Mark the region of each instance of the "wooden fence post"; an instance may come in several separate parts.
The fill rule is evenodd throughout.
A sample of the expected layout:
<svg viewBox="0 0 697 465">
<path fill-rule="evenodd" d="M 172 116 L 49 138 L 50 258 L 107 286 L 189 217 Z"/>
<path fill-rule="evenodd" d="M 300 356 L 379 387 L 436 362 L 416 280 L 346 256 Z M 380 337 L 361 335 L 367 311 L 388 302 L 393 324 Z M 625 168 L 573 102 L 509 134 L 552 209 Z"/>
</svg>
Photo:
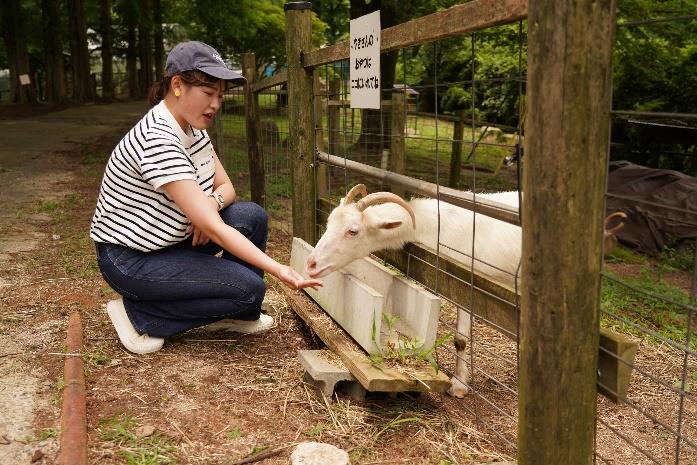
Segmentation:
<svg viewBox="0 0 697 465">
<path fill-rule="evenodd" d="M 611 92 L 611 72 L 615 3 L 590 0 L 530 0 L 528 5 L 528 57 L 526 157 L 524 161 L 522 224 L 523 228 L 520 343 L 518 465 L 592 465 L 595 426 L 601 255 L 604 197 L 610 124 Z"/>
<path fill-rule="evenodd" d="M 288 62 L 288 112 L 289 148 L 291 168 L 292 188 L 293 234 L 311 244 L 315 244 L 316 233 L 315 192 L 313 167 L 315 144 L 313 114 L 313 70 L 306 70 L 302 63 L 302 54 L 311 50 L 311 2 L 289 2 L 284 5 L 286 20 L 286 43 Z"/>
<path fill-rule="evenodd" d="M 340 126 L 340 106 L 328 104 L 328 153 L 339 156 L 339 143 L 338 145 Z M 340 88 L 341 84 L 340 79 L 335 77 L 331 80 L 329 88 L 329 94 L 328 101 L 337 101 L 341 99 L 340 92 Z"/>
<path fill-rule="evenodd" d="M 255 57 L 255 53 L 243 53 L 242 60 L 243 74 L 247 80 L 244 88 L 245 92 L 245 109 L 249 167 L 250 185 L 251 200 L 261 206 L 266 206 L 265 185 L 265 175 L 263 153 L 261 143 L 261 131 L 259 113 L 258 95 L 252 91 L 252 85 L 257 81 L 257 74 Z"/>
<path fill-rule="evenodd" d="M 462 156 L 462 151 L 464 135 L 464 119 L 465 111 L 460 109 L 458 120 L 454 122 L 453 137 L 448 187 L 458 188 L 461 176 Z"/>
<path fill-rule="evenodd" d="M 390 133 L 391 137 L 390 146 L 390 160 L 389 167 L 390 171 L 401 174 L 405 173 L 405 137 L 406 101 L 405 97 L 406 93 L 406 85 L 405 92 L 393 91 L 391 97 L 391 129 Z M 405 192 L 403 188 L 393 188 L 391 192 L 403 197 Z"/>
<path fill-rule="evenodd" d="M 328 102 L 329 99 L 327 95 L 326 88 L 323 94 L 319 72 L 314 72 L 314 108 L 315 130 L 315 139 L 318 150 L 322 151 L 326 151 L 324 140 L 324 131 L 322 118 L 324 113 L 324 107 L 327 106 L 324 102 Z M 322 163 L 318 163 L 316 167 L 316 180 L 317 196 L 320 198 L 326 197 L 328 190 L 328 182 L 327 178 L 328 170 L 326 164 Z"/>
</svg>

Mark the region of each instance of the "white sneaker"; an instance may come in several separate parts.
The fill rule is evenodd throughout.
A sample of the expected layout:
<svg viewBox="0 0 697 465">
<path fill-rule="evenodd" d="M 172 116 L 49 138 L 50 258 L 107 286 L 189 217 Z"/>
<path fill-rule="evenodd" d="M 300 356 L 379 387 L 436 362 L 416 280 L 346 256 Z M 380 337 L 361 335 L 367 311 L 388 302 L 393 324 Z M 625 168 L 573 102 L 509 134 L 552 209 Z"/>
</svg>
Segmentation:
<svg viewBox="0 0 697 465">
<path fill-rule="evenodd" d="M 251 321 L 231 319 L 224 319 L 208 325 L 204 326 L 203 329 L 209 331 L 223 331 L 236 332 L 244 334 L 254 334 L 269 330 L 274 327 L 274 321 L 273 317 L 262 313 L 259 319 Z"/>
<path fill-rule="evenodd" d="M 164 338 L 151 337 L 146 334 L 141 335 L 136 331 L 127 315 L 122 299 L 121 298 L 107 302 L 107 312 L 122 344 L 125 348 L 134 353 L 143 354 L 154 352 L 160 350 L 163 346 L 164 342 Z"/>
</svg>

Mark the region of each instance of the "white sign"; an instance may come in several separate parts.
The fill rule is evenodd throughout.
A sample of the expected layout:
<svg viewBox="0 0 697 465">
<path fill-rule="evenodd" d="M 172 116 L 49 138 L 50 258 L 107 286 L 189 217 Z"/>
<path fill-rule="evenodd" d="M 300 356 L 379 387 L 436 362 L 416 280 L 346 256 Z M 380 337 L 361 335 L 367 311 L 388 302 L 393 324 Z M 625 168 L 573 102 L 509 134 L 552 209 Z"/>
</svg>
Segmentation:
<svg viewBox="0 0 697 465">
<path fill-rule="evenodd" d="M 380 11 L 376 11 L 350 21 L 350 76 L 351 98 L 351 108 L 357 108 L 380 109 L 381 100 L 380 83 L 380 48 L 381 36 Z"/>
<path fill-rule="evenodd" d="M 27 74 L 21 74 L 23 75 L 19 75 L 19 80 L 21 85 L 30 85 L 31 81 L 29 75 Z"/>
</svg>

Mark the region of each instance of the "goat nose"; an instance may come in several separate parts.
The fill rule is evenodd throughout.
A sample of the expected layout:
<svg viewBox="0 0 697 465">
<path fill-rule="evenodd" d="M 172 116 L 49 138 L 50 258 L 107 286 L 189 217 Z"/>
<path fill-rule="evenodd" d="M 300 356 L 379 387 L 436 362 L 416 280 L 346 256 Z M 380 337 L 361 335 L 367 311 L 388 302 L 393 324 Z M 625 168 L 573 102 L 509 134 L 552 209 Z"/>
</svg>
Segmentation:
<svg viewBox="0 0 697 465">
<path fill-rule="evenodd" d="M 308 270 L 314 269 L 317 263 L 316 261 L 313 257 L 309 257 L 307 260 L 307 266 Z"/>
</svg>

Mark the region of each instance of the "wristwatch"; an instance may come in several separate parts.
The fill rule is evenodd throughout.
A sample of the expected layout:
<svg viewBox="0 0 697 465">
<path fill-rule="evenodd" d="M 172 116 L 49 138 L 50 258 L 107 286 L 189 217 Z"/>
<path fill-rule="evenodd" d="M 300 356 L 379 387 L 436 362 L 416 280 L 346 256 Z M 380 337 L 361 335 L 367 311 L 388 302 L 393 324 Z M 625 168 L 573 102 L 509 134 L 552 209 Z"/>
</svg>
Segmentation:
<svg viewBox="0 0 697 465">
<path fill-rule="evenodd" d="M 214 199 L 218 205 L 218 211 L 220 211 L 224 206 L 224 197 L 219 193 L 212 193 L 208 195 L 210 196 L 209 197 L 215 198 Z"/>
</svg>

